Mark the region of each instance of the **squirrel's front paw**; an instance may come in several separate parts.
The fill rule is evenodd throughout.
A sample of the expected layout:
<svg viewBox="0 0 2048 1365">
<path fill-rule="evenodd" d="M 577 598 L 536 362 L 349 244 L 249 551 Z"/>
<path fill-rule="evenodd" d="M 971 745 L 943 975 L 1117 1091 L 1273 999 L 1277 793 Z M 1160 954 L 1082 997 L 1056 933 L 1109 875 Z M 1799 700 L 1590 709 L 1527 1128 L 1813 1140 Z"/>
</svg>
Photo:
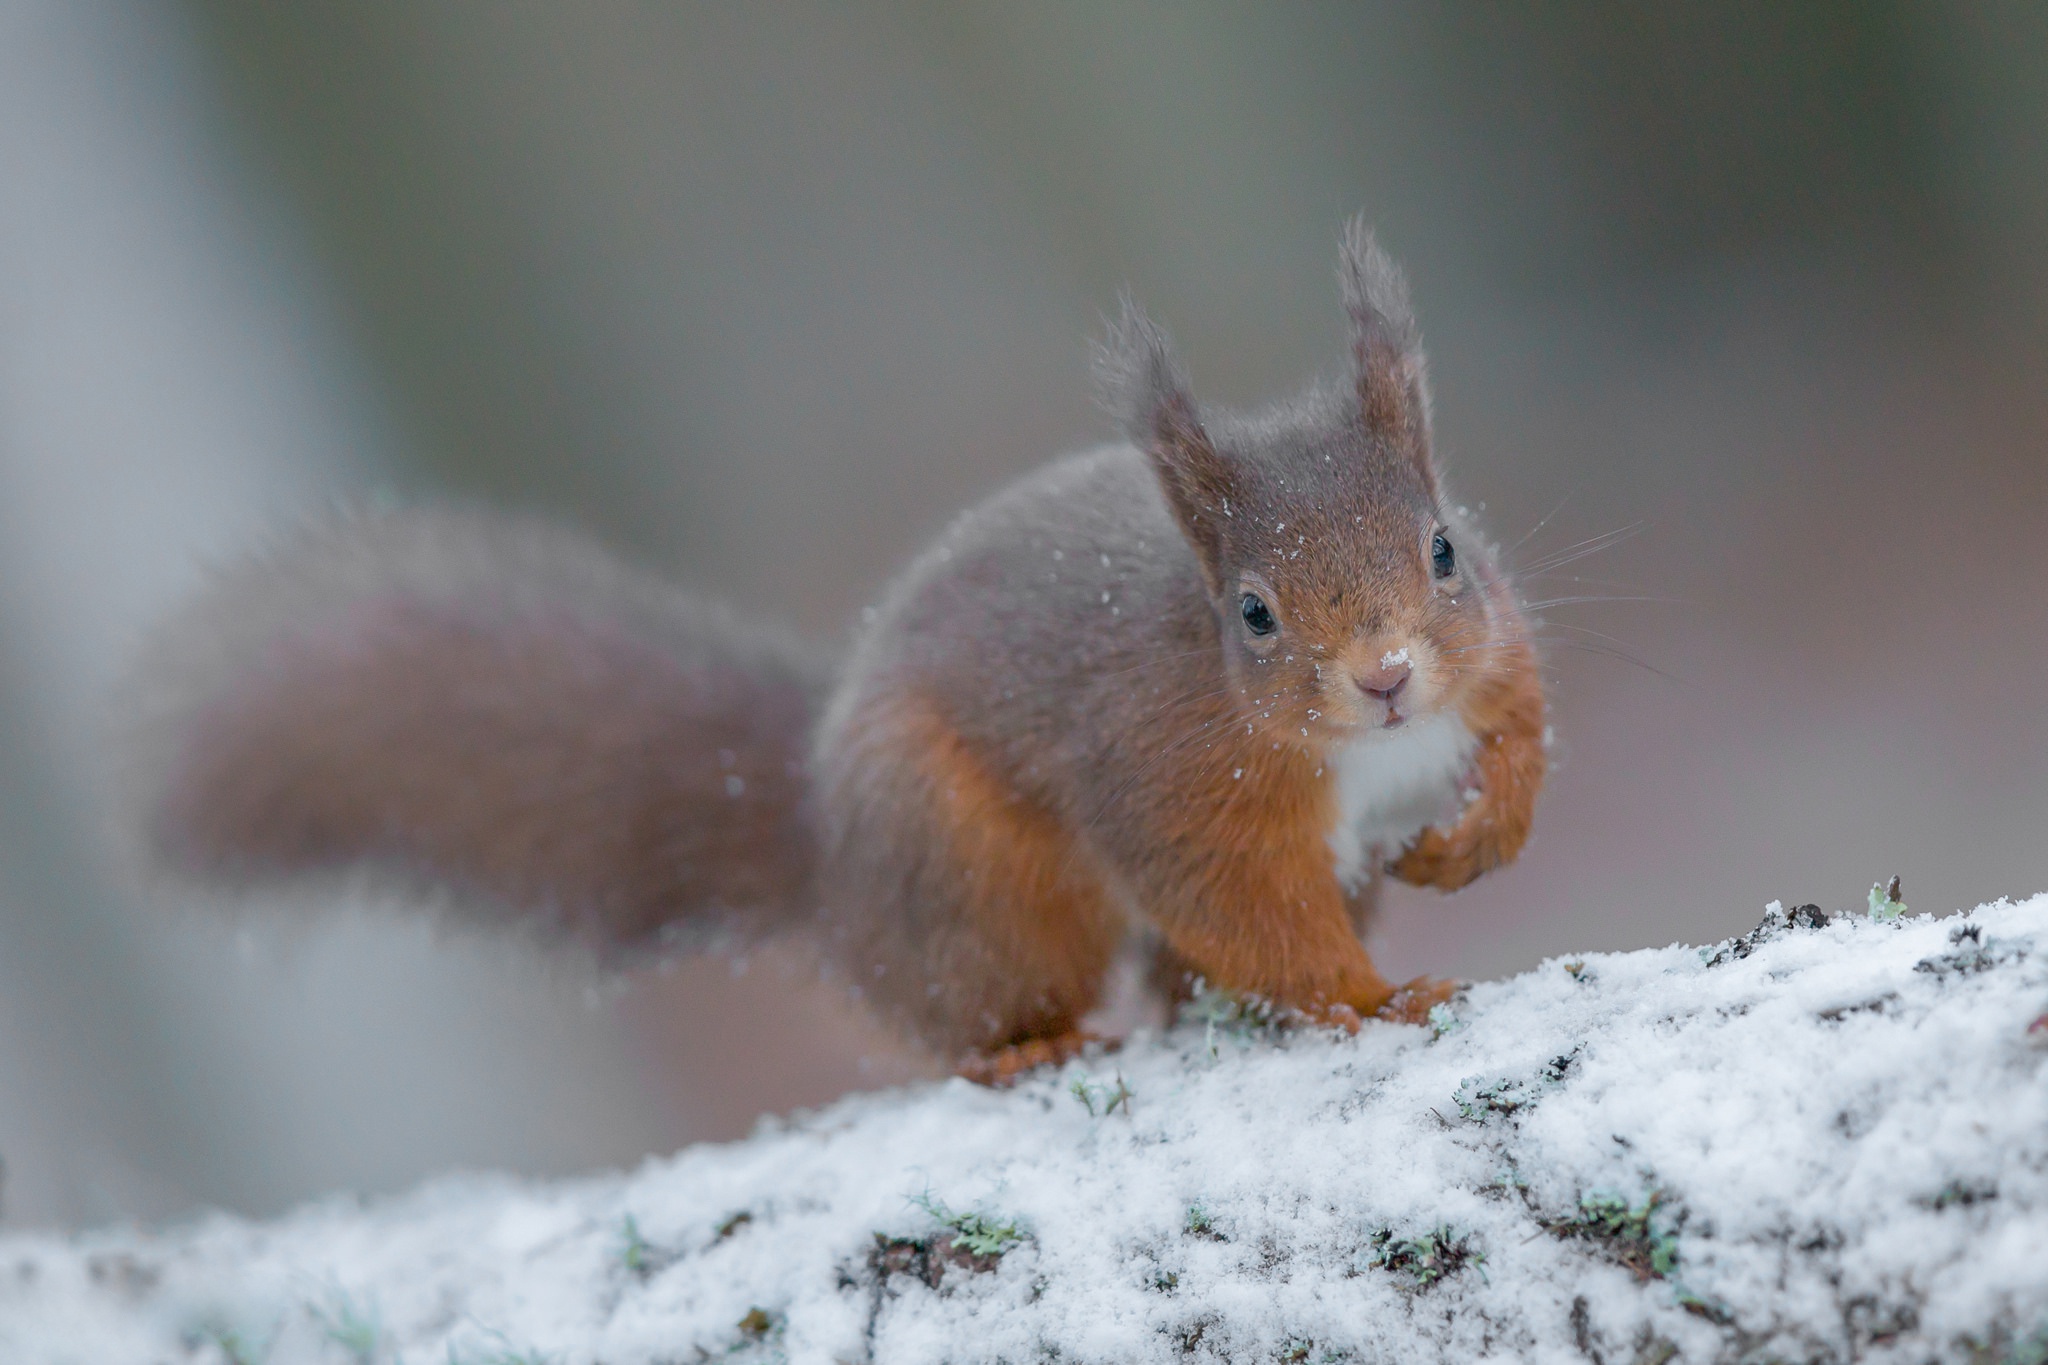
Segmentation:
<svg viewBox="0 0 2048 1365">
<path fill-rule="evenodd" d="M 1412 885 L 1434 887 L 1448 892 L 1461 889 L 1495 864 L 1488 859 L 1469 814 L 1447 833 L 1435 827 L 1425 828 L 1402 854 L 1389 865 L 1388 870 L 1397 879 Z"/>
<path fill-rule="evenodd" d="M 976 1083 L 993 1088 L 1008 1088 L 1031 1071 L 1046 1066 L 1058 1066 L 1079 1055 L 1090 1045 L 1105 1042 L 1097 1035 L 1079 1029 L 1049 1037 L 1028 1039 L 993 1051 L 968 1053 L 957 1064 L 955 1074 Z"/>
<path fill-rule="evenodd" d="M 1481 875 L 1509 861 L 1519 850 L 1522 830 L 1504 827 L 1493 804 L 1484 795 L 1467 806 L 1462 816 L 1448 828 L 1426 827 L 1388 867 L 1389 874 L 1404 882 L 1449 891 L 1460 890 Z"/>
<path fill-rule="evenodd" d="M 1447 827 L 1428 827 L 1387 867 L 1392 876 L 1411 884 L 1454 892 L 1484 873 L 1513 859 L 1523 848 L 1547 760 L 1539 734 L 1490 735 L 1474 757 L 1473 768 L 1461 786 L 1472 795 L 1459 818 Z"/>
</svg>

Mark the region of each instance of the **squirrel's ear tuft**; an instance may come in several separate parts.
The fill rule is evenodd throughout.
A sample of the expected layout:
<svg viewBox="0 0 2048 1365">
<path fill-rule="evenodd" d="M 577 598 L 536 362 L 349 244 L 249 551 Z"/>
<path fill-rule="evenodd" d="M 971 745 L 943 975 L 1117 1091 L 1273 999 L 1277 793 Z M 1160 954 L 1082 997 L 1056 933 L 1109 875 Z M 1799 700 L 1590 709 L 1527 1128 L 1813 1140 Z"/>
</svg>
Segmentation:
<svg viewBox="0 0 2048 1365">
<path fill-rule="evenodd" d="M 1368 430 L 1391 436 L 1427 460 L 1430 403 L 1424 357 L 1404 275 L 1380 247 L 1361 215 L 1347 222 L 1341 250 L 1340 275 L 1344 302 L 1350 322 L 1355 385 L 1363 419 Z"/>
<path fill-rule="evenodd" d="M 1108 324 L 1106 340 L 1095 348 L 1095 366 L 1104 402 L 1121 422 L 1130 441 L 1148 456 L 1176 519 L 1195 552 L 1212 595 L 1221 590 L 1223 522 L 1231 515 L 1229 501 L 1233 483 L 1229 466 L 1212 445 L 1167 334 L 1126 294 L 1122 297 L 1119 317 Z"/>
<path fill-rule="evenodd" d="M 1176 420 L 1175 413 L 1192 411 L 1194 406 L 1185 373 L 1163 328 L 1149 318 L 1127 292 L 1120 296 L 1119 316 L 1106 322 L 1106 338 L 1094 347 L 1094 366 L 1102 402 L 1119 422 L 1130 440 L 1141 447 L 1148 447 L 1164 423 Z"/>
</svg>

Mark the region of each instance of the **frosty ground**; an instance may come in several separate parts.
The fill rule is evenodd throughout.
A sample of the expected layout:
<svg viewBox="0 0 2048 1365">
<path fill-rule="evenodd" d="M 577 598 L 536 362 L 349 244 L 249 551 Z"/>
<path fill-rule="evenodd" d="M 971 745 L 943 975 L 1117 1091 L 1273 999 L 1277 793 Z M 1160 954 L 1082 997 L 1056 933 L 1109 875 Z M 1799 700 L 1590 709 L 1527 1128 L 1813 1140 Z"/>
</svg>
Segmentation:
<svg viewBox="0 0 2048 1365">
<path fill-rule="evenodd" d="M 169 1230 L 0 1238 L 0 1359 L 10 1362 L 387 1362 L 996 1361 L 1549 1361 L 1625 1365 L 1674 1361 L 2048 1362 L 2048 896 L 1943 918 L 1772 909 L 1756 933 L 1721 945 L 1556 959 L 1515 979 L 1479 985 L 1428 1029 L 1370 1023 L 1357 1037 L 1271 1027 L 1213 999 L 1177 1028 L 997 1093 L 956 1081 L 851 1099 L 731 1145 L 696 1147 L 627 1175 L 541 1185 L 465 1176 L 372 1204 L 336 1200 L 263 1225 L 219 1217 Z"/>
</svg>

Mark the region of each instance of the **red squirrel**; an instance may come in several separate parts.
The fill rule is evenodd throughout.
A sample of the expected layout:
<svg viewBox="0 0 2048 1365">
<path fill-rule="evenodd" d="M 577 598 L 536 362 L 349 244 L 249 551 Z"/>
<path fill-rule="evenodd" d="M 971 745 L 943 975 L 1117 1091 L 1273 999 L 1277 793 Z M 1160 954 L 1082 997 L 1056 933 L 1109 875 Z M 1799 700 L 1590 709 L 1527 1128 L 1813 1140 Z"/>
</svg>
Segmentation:
<svg viewBox="0 0 2048 1365">
<path fill-rule="evenodd" d="M 1165 334 L 1128 301 L 1098 352 L 1098 372 L 1129 441 L 1055 461 L 962 515 L 892 583 L 839 661 L 635 571 L 561 529 L 471 512 L 398 511 L 350 515 L 305 529 L 220 574 L 146 652 L 135 789 L 144 841 L 161 870 L 230 887 L 363 869 L 447 894 L 476 913 L 578 939 L 615 961 L 693 943 L 808 936 L 871 1007 L 982 1081 L 1073 1055 L 1115 956 L 1134 930 L 1150 930 L 1167 971 L 1329 1021 L 1420 1017 L 1448 986 L 1384 981 L 1361 942 L 1385 874 L 1451 891 L 1520 852 L 1546 768 L 1544 696 L 1527 626 L 1502 568 L 1442 489 L 1432 455 L 1426 370 L 1402 275 L 1355 221 L 1340 253 L 1351 353 L 1343 379 L 1247 416 L 1198 405 Z"/>
</svg>

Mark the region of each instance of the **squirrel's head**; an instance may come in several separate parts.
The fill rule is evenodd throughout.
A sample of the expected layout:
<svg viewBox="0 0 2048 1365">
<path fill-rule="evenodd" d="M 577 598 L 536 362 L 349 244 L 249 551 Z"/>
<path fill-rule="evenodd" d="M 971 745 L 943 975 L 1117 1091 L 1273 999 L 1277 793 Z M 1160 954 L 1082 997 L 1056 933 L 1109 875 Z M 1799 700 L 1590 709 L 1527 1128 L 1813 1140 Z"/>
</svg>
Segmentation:
<svg viewBox="0 0 2048 1365">
<path fill-rule="evenodd" d="M 1484 548 L 1442 497 L 1432 452 L 1425 364 L 1402 276 L 1357 219 L 1344 237 L 1340 271 L 1351 330 L 1351 360 L 1345 380 L 1254 415 L 1232 415 L 1198 408 L 1164 332 L 1127 300 L 1100 358 L 1107 393 L 1158 476 L 1165 498 L 1194 553 L 1217 619 L 1225 665 L 1253 723 L 1316 749 L 1430 716 L 1457 703 L 1495 653 L 1497 575 Z"/>
</svg>

